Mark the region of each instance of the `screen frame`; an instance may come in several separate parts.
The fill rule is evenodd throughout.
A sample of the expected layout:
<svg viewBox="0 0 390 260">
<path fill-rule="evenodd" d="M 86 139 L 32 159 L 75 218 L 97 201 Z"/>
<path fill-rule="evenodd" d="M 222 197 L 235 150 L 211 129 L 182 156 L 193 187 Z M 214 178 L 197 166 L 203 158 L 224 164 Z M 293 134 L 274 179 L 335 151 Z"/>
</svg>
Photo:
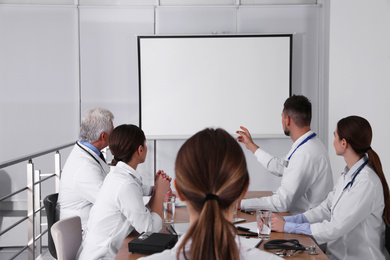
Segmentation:
<svg viewBox="0 0 390 260">
<path fill-rule="evenodd" d="M 225 34 L 221 35 L 217 34 L 197 34 L 193 35 L 138 35 L 137 38 L 138 64 L 138 72 L 139 94 L 139 126 L 142 130 L 142 87 L 141 54 L 141 41 L 144 39 L 163 39 L 165 38 L 170 39 L 175 38 L 179 39 L 192 38 L 249 38 L 253 37 L 260 38 L 270 38 L 268 37 L 276 38 L 280 37 L 289 38 L 289 70 L 288 97 L 291 97 L 292 93 L 292 75 L 293 53 L 293 34 Z M 149 135 L 145 133 L 148 139 L 186 139 L 192 135 Z M 251 137 L 258 138 L 282 138 L 286 136 L 283 134 L 283 130 L 281 127 L 281 134 L 255 134 Z"/>
</svg>

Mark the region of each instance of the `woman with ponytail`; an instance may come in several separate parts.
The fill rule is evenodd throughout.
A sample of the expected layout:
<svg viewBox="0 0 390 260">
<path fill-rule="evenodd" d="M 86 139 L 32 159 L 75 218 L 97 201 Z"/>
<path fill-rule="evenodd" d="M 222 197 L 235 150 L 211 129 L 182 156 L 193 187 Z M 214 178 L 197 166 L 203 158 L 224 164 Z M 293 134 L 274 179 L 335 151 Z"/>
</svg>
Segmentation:
<svg viewBox="0 0 390 260">
<path fill-rule="evenodd" d="M 255 248 L 248 248 L 240 244 L 234 225 L 232 225 L 235 202 L 243 197 L 248 189 L 249 179 L 245 157 L 240 146 L 232 136 L 222 129 L 206 129 L 199 132 L 186 141 L 180 149 L 175 162 L 175 170 L 176 178 L 174 182 L 179 198 L 186 202 L 190 217 L 190 227 L 187 233 L 181 237 L 173 249 L 144 258 L 147 259 L 178 259 L 199 260 L 203 259 L 216 260 L 261 259 L 281 259 L 274 255 Z"/>
<path fill-rule="evenodd" d="M 112 165 L 115 165 L 105 179 L 93 207 L 90 212 L 90 216 L 87 225 L 86 236 L 78 252 L 77 259 L 114 259 L 125 238 L 135 229 L 138 233 L 147 232 L 159 232 L 162 227 L 162 223 L 163 197 L 170 188 L 170 183 L 171 179 L 163 172 L 159 171 L 156 175 L 154 188 L 149 186 L 143 185 L 141 174 L 137 172 L 137 166 L 145 161 L 147 151 L 147 147 L 145 143 L 145 136 L 142 130 L 134 125 L 120 125 L 114 129 L 109 138 L 109 146 L 114 158 Z M 147 206 L 144 205 L 143 197 L 151 194 L 153 188 L 153 193 Z"/>
<path fill-rule="evenodd" d="M 386 259 L 388 253 L 385 247 L 385 223 L 390 224 L 390 207 L 389 188 L 384 175 L 379 157 L 371 147 L 372 131 L 370 124 L 366 119 L 358 116 L 350 116 L 340 120 L 334 133 L 335 138 L 334 145 L 337 155 L 342 156 L 347 164 L 332 192 L 330 192 L 326 200 L 317 207 L 302 214 L 286 217 L 273 214 L 272 227 L 273 231 L 305 234 L 313 236 L 319 244 L 327 243 L 327 253 L 330 259 L 359 259 L 363 260 L 370 259 Z"/>
</svg>

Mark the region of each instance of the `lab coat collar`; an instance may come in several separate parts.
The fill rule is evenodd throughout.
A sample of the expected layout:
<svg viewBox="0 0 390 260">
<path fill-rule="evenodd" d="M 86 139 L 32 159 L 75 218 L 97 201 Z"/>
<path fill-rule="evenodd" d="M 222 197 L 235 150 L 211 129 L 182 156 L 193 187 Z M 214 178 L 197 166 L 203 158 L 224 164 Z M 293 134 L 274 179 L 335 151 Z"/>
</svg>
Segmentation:
<svg viewBox="0 0 390 260">
<path fill-rule="evenodd" d="M 117 163 L 116 167 L 123 169 L 131 175 L 136 179 L 142 183 L 142 176 L 134 169 L 129 165 L 121 161 Z"/>
<path fill-rule="evenodd" d="M 106 174 L 109 173 L 110 169 L 109 165 L 105 162 L 97 155 L 95 151 L 94 151 L 89 147 L 78 141 L 77 141 L 75 145 L 75 147 L 78 147 L 78 149 L 83 150 L 96 160 L 97 160 L 97 164 L 98 162 L 100 166 L 101 166 L 103 170 Z"/>
<path fill-rule="evenodd" d="M 295 150 L 297 146 L 301 144 L 301 142 L 302 142 L 309 136 L 315 132 L 311 130 L 310 130 L 304 134 L 297 139 L 293 144 L 286 158 L 288 158 L 293 151 Z"/>
<path fill-rule="evenodd" d="M 91 149 L 96 155 L 100 156 L 100 154 L 101 152 L 93 145 L 91 143 L 82 141 L 81 137 L 78 141 L 78 143 L 83 145 Z"/>
<path fill-rule="evenodd" d="M 367 155 L 365 155 L 356 163 L 349 169 L 348 166 L 345 166 L 345 168 L 343 172 L 342 171 L 342 175 L 345 175 L 346 178 L 344 179 L 351 180 L 353 176 L 353 175 L 356 171 L 364 162 L 368 160 L 368 159 Z"/>
</svg>

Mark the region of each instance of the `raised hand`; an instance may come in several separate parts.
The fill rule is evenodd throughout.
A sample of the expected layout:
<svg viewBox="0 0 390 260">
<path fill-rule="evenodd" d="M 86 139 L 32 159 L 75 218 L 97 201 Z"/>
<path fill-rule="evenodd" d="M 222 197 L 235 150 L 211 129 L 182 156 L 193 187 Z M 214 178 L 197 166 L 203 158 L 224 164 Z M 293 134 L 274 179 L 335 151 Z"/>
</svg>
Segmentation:
<svg viewBox="0 0 390 260">
<path fill-rule="evenodd" d="M 235 132 L 240 135 L 237 138 L 238 142 L 244 143 L 247 149 L 248 149 L 254 153 L 259 148 L 253 141 L 251 135 L 248 130 L 248 129 L 244 128 L 246 127 L 240 126 L 240 129 L 242 129 Z"/>
</svg>

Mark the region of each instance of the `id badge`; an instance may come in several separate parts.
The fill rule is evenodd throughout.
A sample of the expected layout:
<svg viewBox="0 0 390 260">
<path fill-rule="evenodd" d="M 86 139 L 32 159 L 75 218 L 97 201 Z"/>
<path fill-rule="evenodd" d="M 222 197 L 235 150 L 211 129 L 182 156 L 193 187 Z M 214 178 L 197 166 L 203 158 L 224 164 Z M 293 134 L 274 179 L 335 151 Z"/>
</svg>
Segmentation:
<svg viewBox="0 0 390 260">
<path fill-rule="evenodd" d="M 284 160 L 283 162 L 283 166 L 286 168 L 288 168 L 289 162 L 289 160 Z"/>
</svg>

